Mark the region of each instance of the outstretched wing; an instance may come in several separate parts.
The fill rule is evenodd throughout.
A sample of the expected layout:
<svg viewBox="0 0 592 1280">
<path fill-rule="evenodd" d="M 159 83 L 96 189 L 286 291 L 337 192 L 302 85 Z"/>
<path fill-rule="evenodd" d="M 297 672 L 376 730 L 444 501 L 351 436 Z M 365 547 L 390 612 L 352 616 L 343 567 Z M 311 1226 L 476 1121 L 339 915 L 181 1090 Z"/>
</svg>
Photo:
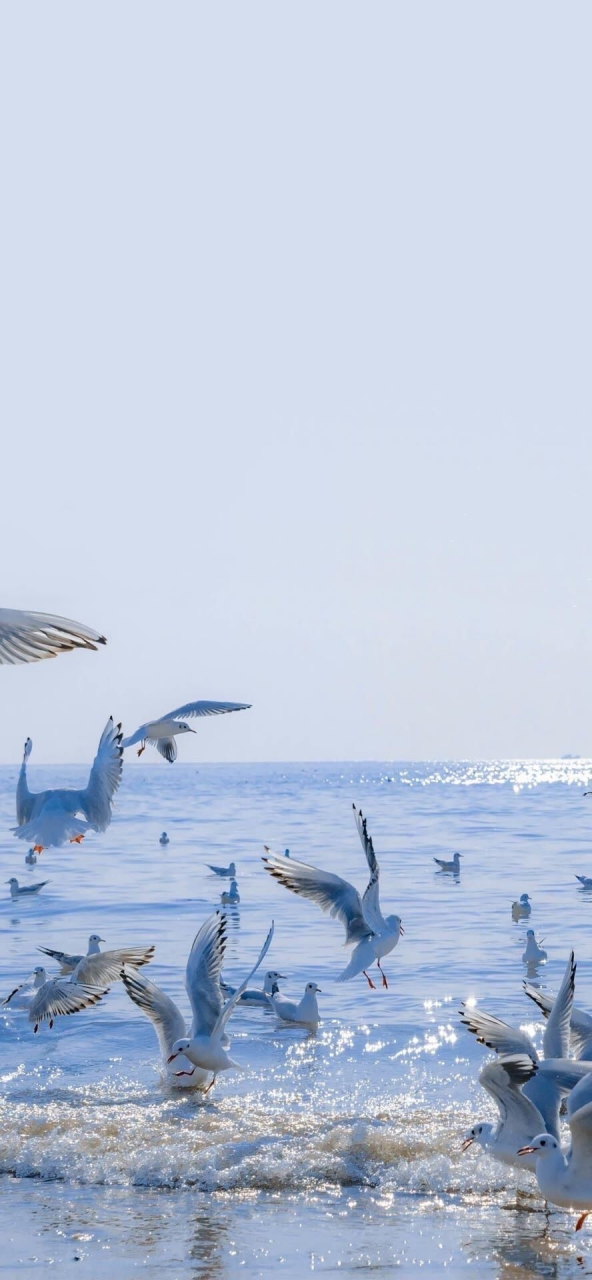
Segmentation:
<svg viewBox="0 0 592 1280">
<path fill-rule="evenodd" d="M 111 716 L 101 736 L 98 750 L 91 771 L 88 784 L 85 790 L 80 792 L 80 808 L 96 831 L 105 831 L 110 824 L 113 798 L 120 784 L 122 772 L 122 758 L 123 754 L 121 724 L 115 725 Z"/>
<path fill-rule="evenodd" d="M 528 1055 L 522 1054 L 514 1054 L 507 1056 L 501 1056 L 485 1066 L 479 1076 L 479 1082 L 494 1099 L 498 1107 L 503 1123 L 509 1123 L 519 1131 L 530 1132 L 533 1137 L 545 1129 L 541 1114 L 538 1109 L 522 1092 L 522 1086 L 536 1075 L 537 1068 Z"/>
<path fill-rule="evenodd" d="M 134 969 L 149 963 L 153 958 L 156 947 L 152 946 L 142 947 L 115 949 L 84 957 L 80 962 L 76 970 L 75 981 L 96 986 L 101 986 L 119 979 L 124 965 Z"/>
<path fill-rule="evenodd" d="M 40 987 L 29 1007 L 28 1020 L 36 1026 L 43 1020 L 52 1021 L 55 1017 L 75 1013 L 97 1003 L 108 992 L 104 989 L 82 984 L 71 983 L 68 979 L 50 979 Z"/>
<path fill-rule="evenodd" d="M 380 908 L 379 893 L 379 867 L 373 847 L 373 842 L 367 831 L 367 821 L 364 817 L 361 810 L 357 811 L 354 803 L 353 809 L 356 825 L 368 864 L 370 872 L 370 878 L 362 899 L 362 907 L 364 916 L 371 930 L 379 934 L 386 925 Z"/>
<path fill-rule="evenodd" d="M 318 868 L 291 857 L 274 854 L 264 845 L 266 852 L 263 862 L 270 874 L 289 890 L 316 903 L 323 911 L 340 920 L 346 931 L 345 945 L 349 945 L 371 936 L 373 931 L 366 920 L 358 891 L 348 882 L 335 874 Z"/>
<path fill-rule="evenodd" d="M 158 751 L 168 762 L 174 762 L 177 757 L 177 747 L 175 738 L 169 738 L 166 737 L 157 739 L 156 744 L 155 744 Z"/>
<path fill-rule="evenodd" d="M 186 972 L 186 987 L 193 1013 L 192 1036 L 201 1035 L 210 1035 L 222 1011 L 223 1001 L 220 985 L 220 975 L 223 964 L 226 942 L 226 919 L 222 912 L 217 911 L 206 920 L 196 935 L 188 960 Z"/>
<path fill-rule="evenodd" d="M 17 822 L 19 826 L 24 825 L 32 816 L 37 796 L 29 791 L 27 777 L 27 761 L 32 749 L 32 740 L 28 737 L 25 743 L 22 762 L 17 783 L 16 798 L 16 804 Z"/>
<path fill-rule="evenodd" d="M 212 1036 L 221 1035 L 232 1012 L 263 960 L 269 949 L 274 933 L 274 923 L 272 922 L 269 932 L 255 964 L 241 985 L 234 992 L 228 1000 L 221 1012 L 216 1022 L 212 1031 Z"/>
<path fill-rule="evenodd" d="M 588 1056 L 590 1051 L 588 1047 L 592 1037 L 592 1016 L 583 1010 L 572 1006 L 570 1024 L 571 1049 L 576 1057 Z M 526 995 L 535 1003 L 545 1019 L 549 1018 L 557 998 L 533 986 L 529 982 L 524 982 L 523 986 Z M 585 1048 L 586 1054 L 582 1055 Z"/>
<path fill-rule="evenodd" d="M 73 955 L 44 947 L 38 945 L 37 950 L 55 960 L 61 966 L 62 974 L 68 974 L 73 972 L 76 967 L 84 957 L 81 955 Z"/>
<path fill-rule="evenodd" d="M 573 950 L 569 957 L 564 977 L 552 1010 L 546 1022 L 543 1039 L 543 1054 L 545 1058 L 569 1058 L 570 1026 L 575 986 L 576 963 Z"/>
<path fill-rule="evenodd" d="M 168 1058 L 176 1041 L 186 1037 L 186 1027 L 184 1018 L 175 1003 L 160 989 L 143 975 L 134 971 L 129 971 L 124 968 L 121 973 L 121 979 L 130 998 L 153 1023 L 159 1042 L 163 1059 Z"/>
<path fill-rule="evenodd" d="M 186 718 L 218 715 L 252 708 L 250 704 L 240 704 L 232 702 L 201 700 L 187 703 L 160 717 L 159 721 L 177 720 Z"/>
<path fill-rule="evenodd" d="M 34 971 L 32 971 L 21 983 L 11 990 L 7 997 L 6 997 L 0 1001 L 0 1006 L 5 1006 L 9 1004 L 14 997 L 16 995 L 27 987 L 31 987 L 34 979 Z"/>
<path fill-rule="evenodd" d="M 460 1012 L 461 1021 L 476 1038 L 478 1042 L 484 1044 L 499 1054 L 513 1055 L 520 1054 L 527 1054 L 534 1063 L 538 1063 L 538 1056 L 533 1043 L 527 1035 L 519 1029 L 510 1026 L 496 1017 L 476 1009 L 469 1009 L 464 1002 Z"/>
<path fill-rule="evenodd" d="M 135 733 L 122 739 L 122 748 L 126 748 L 139 742 L 144 740 L 148 726 L 147 722 L 138 728 Z"/>
<path fill-rule="evenodd" d="M 29 663 L 58 655 L 78 648 L 95 650 L 97 645 L 106 643 L 105 637 L 83 624 L 55 615 L 0 608 L 0 664 L 12 664 Z"/>
</svg>

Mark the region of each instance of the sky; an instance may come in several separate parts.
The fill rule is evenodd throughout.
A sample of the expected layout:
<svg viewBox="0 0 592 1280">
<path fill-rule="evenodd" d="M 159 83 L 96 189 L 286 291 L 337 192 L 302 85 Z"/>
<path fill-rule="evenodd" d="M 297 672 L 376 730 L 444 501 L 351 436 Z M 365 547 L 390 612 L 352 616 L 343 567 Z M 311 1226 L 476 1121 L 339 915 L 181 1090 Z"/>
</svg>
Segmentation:
<svg viewBox="0 0 592 1280">
<path fill-rule="evenodd" d="M 29 734 L 36 762 L 90 761 L 109 713 L 128 730 L 194 697 L 251 702 L 251 712 L 201 722 L 179 745 L 182 760 L 419 759 L 592 754 L 591 375 L 590 5 L 537 3 L 299 1 L 97 5 L 33 2 L 0 10 L 1 203 L 2 259 L 0 301 L 2 464 L 0 605 L 64 613 L 105 631 L 107 649 L 1 671 L 0 762 L 16 761 Z"/>
</svg>

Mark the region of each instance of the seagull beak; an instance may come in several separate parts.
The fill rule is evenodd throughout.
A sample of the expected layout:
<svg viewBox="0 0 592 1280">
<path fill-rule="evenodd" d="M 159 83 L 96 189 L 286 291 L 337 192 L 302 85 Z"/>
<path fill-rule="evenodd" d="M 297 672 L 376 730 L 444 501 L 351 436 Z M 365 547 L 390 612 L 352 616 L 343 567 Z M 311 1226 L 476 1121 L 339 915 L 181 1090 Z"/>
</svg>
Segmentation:
<svg viewBox="0 0 592 1280">
<path fill-rule="evenodd" d="M 280 979 L 285 980 L 287 979 L 287 975 L 277 974 L 279 975 L 277 975 Z"/>
<path fill-rule="evenodd" d="M 189 731 L 195 734 L 197 731 L 194 730 L 190 728 L 190 730 Z"/>
<path fill-rule="evenodd" d="M 167 1060 L 167 1065 L 171 1063 L 178 1055 L 178 1051 L 170 1055 Z"/>
<path fill-rule="evenodd" d="M 464 1139 L 461 1145 L 461 1151 L 464 1152 L 473 1144 L 475 1138 L 469 1137 Z"/>
<path fill-rule="evenodd" d="M 519 1149 L 516 1153 L 520 1156 L 533 1153 L 538 1149 L 532 1146 L 524 1146 Z"/>
<path fill-rule="evenodd" d="M 404 927 L 400 923 L 400 933 L 403 934 L 405 933 Z"/>
</svg>

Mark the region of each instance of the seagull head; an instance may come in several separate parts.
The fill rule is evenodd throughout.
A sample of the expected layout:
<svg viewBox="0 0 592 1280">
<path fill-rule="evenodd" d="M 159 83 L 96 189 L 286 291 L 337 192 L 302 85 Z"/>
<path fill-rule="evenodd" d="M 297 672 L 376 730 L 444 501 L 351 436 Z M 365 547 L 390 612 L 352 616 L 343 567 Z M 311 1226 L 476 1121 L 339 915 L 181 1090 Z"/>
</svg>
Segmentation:
<svg viewBox="0 0 592 1280">
<path fill-rule="evenodd" d="M 312 994 L 321 993 L 321 988 L 314 982 L 310 982 L 306 984 L 305 990 L 305 994 Z"/>
<path fill-rule="evenodd" d="M 196 731 L 191 728 L 186 722 L 180 722 L 176 721 L 175 734 L 188 733 L 195 733 Z"/>
<path fill-rule="evenodd" d="M 44 974 L 45 974 L 45 970 L 43 966 L 39 965 L 34 967 L 33 973 L 36 978 Z"/>
<path fill-rule="evenodd" d="M 467 1131 L 461 1144 L 461 1149 L 464 1153 L 474 1143 L 481 1145 L 486 1145 L 492 1131 L 492 1124 L 478 1123 Z"/>
<path fill-rule="evenodd" d="M 11 877 L 10 879 L 5 882 L 12 887 L 14 887 L 13 886 L 18 888 L 18 881 L 15 877 Z"/>
<path fill-rule="evenodd" d="M 554 1137 L 548 1133 L 536 1136 L 533 1140 L 531 1144 L 520 1148 L 517 1152 L 518 1155 L 536 1154 L 539 1157 L 545 1157 L 560 1149 L 560 1145 Z"/>
<path fill-rule="evenodd" d="M 390 932 L 403 935 L 405 931 L 402 925 L 400 916 L 396 914 L 392 914 L 385 918 Z"/>
<path fill-rule="evenodd" d="M 520 897 L 520 902 L 523 903 L 530 901 L 530 897 L 527 893 L 523 893 Z"/>
<path fill-rule="evenodd" d="M 181 1038 L 174 1043 L 172 1047 L 172 1051 L 170 1055 L 167 1059 L 167 1064 L 171 1063 L 178 1055 L 185 1053 L 189 1047 L 191 1042 L 189 1038 Z"/>
<path fill-rule="evenodd" d="M 534 930 L 532 929 L 528 929 L 526 935 L 527 939 L 534 939 L 535 937 Z"/>
</svg>

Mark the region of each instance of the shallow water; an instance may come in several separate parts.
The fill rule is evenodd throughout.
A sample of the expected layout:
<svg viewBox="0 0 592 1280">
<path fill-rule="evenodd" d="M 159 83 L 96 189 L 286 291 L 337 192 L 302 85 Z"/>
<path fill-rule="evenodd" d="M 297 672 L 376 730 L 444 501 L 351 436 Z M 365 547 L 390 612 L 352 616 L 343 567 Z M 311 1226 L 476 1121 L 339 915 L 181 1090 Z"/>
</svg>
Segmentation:
<svg viewBox="0 0 592 1280">
<path fill-rule="evenodd" d="M 556 990 L 572 944 L 578 961 L 577 1000 L 592 1007 L 591 949 L 592 895 L 577 888 L 574 872 L 592 874 L 592 802 L 581 795 L 592 774 L 592 761 L 563 760 L 525 763 L 168 766 L 163 763 L 126 768 L 114 821 L 104 836 L 89 835 L 81 848 L 47 851 L 32 870 L 24 866 L 25 847 L 12 837 L 16 769 L 0 769 L 0 845 L 6 876 L 51 881 L 38 898 L 0 907 L 0 990 L 6 992 L 37 963 L 36 943 L 82 951 L 89 933 L 100 932 L 110 946 L 155 942 L 157 950 L 149 975 L 188 1011 L 183 982 L 184 966 L 194 933 L 217 901 L 222 884 L 207 871 L 206 862 L 237 862 L 241 905 L 230 913 L 227 978 L 240 981 L 260 948 L 273 916 L 277 927 L 268 963 L 289 975 L 285 992 L 298 996 L 308 978 L 318 981 L 323 1022 L 316 1037 L 278 1024 L 271 1013 L 242 1008 L 232 1020 L 233 1054 L 245 1070 L 220 1077 L 209 1097 L 162 1091 L 158 1049 L 152 1027 L 117 984 L 101 1006 L 32 1035 L 24 1014 L 0 1011 L 0 1174 L 2 1233 L 0 1275 L 37 1276 L 52 1263 L 66 1276 L 165 1274 L 171 1277 L 299 1276 L 310 1271 L 355 1275 L 363 1268 L 404 1275 L 423 1267 L 432 1275 L 568 1277 L 592 1273 L 590 1231 L 573 1238 L 573 1216 L 555 1211 L 547 1221 L 532 1177 L 503 1168 L 481 1153 L 460 1154 L 461 1135 L 475 1118 L 494 1118 L 475 1077 L 487 1054 L 458 1024 L 459 1000 L 468 998 L 541 1034 L 535 1010 L 522 993 L 525 923 L 513 924 L 509 905 L 524 890 L 533 896 L 532 926 L 545 937 L 549 960 L 538 980 Z M 383 908 L 401 913 L 406 935 L 385 962 L 390 989 L 369 991 L 363 978 L 339 986 L 333 981 L 347 961 L 340 926 L 272 881 L 259 862 L 263 843 L 339 871 L 363 889 L 365 864 L 351 815 L 352 800 L 363 807 L 381 864 Z M 31 768 L 31 787 L 74 783 L 84 770 Z M 456 848 L 465 855 L 459 879 L 436 874 L 432 856 L 450 857 Z M 164 828 L 172 840 L 163 852 L 157 839 Z"/>
</svg>

